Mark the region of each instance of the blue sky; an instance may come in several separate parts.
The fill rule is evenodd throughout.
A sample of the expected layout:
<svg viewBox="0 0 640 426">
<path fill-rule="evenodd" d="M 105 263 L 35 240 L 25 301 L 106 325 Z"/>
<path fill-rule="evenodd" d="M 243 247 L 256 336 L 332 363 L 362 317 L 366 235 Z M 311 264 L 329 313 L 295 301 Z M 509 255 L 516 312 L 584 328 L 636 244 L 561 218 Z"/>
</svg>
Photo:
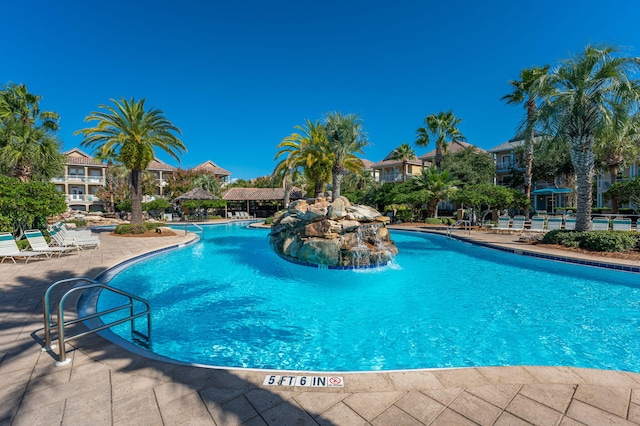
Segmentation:
<svg viewBox="0 0 640 426">
<path fill-rule="evenodd" d="M 297 1 L 120 1 L 99 2 L 34 0 L 28 3 L 6 0 L 2 6 L 3 47 L 0 56 L 0 83 L 25 83 L 31 93 L 42 95 L 41 108 L 61 114 L 61 137 L 65 150 L 79 146 L 82 139 L 73 132 L 86 126 L 84 118 L 111 98 L 146 98 L 147 105 L 161 110 L 183 133 L 181 137 L 188 149 L 180 164 L 160 152 L 157 156 L 173 165 L 188 168 L 210 159 L 233 173 L 232 177 L 246 179 L 271 173 L 278 143 L 306 119 L 317 120 L 330 111 L 360 114 L 371 144 L 363 157 L 376 162 L 401 143 L 414 144 L 416 131 L 428 114 L 451 110 L 463 120 L 459 128 L 471 143 L 487 150 L 513 137 L 524 110 L 500 100 L 511 90 L 507 81 L 518 78 L 521 69 L 537 65 L 556 64 L 589 44 L 612 44 L 623 47 L 628 55 L 640 56 L 639 0 L 541 0 L 532 3 L 509 0 L 483 1 Z M 435 147 L 415 148 L 419 156 Z"/>
</svg>

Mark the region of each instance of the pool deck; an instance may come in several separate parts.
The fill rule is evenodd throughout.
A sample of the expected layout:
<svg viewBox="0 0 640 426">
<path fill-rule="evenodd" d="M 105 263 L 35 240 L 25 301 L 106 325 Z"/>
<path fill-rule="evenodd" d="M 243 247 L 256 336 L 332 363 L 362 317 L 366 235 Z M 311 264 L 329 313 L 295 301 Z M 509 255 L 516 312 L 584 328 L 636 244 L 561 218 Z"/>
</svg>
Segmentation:
<svg viewBox="0 0 640 426">
<path fill-rule="evenodd" d="M 640 374 L 624 372 L 562 367 L 497 367 L 427 370 L 375 373 L 336 373 L 344 378 L 344 387 L 264 386 L 266 375 L 276 372 L 201 368 L 153 360 L 123 349 L 96 335 L 81 338 L 68 344 L 69 365 L 55 367 L 56 354 L 42 351 L 42 295 L 49 285 L 59 279 L 82 276 L 95 277 L 108 268 L 134 256 L 189 240 L 192 235 L 155 238 L 123 238 L 101 233 L 101 249 L 46 260 L 0 264 L 0 425 L 30 425 L 51 424 L 74 425 L 174 425 L 395 425 L 611 425 L 640 424 Z M 547 254 L 555 252 L 517 243 L 518 236 L 473 232 L 465 238 L 522 250 L 541 250 Z M 326 373 L 318 373 L 313 376 L 332 376 Z M 303 373 L 285 373 L 298 376 Z"/>
</svg>

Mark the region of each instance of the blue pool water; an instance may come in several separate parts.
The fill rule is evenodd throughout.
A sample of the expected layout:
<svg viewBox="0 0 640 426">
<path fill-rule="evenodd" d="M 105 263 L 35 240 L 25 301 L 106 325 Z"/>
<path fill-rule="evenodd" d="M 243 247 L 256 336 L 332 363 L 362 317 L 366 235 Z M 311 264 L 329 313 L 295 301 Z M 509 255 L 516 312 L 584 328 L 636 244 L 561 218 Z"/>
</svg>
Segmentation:
<svg viewBox="0 0 640 426">
<path fill-rule="evenodd" d="M 392 266 L 363 271 L 341 271 L 310 268 L 289 263 L 276 256 L 267 242 L 267 230 L 249 229 L 242 224 L 206 226 L 204 242 L 150 258 L 127 268 L 111 280 L 111 285 L 151 300 L 153 315 L 153 351 L 177 360 L 219 366 L 296 370 L 349 371 L 452 367 L 526 365 L 569 366 L 640 371 L 640 275 L 512 255 L 436 235 L 401 232 L 391 232 L 400 252 Z M 99 298 L 99 309 L 114 305 L 117 300 L 105 294 Z M 127 325 L 115 330 L 125 338 L 129 336 Z"/>
</svg>

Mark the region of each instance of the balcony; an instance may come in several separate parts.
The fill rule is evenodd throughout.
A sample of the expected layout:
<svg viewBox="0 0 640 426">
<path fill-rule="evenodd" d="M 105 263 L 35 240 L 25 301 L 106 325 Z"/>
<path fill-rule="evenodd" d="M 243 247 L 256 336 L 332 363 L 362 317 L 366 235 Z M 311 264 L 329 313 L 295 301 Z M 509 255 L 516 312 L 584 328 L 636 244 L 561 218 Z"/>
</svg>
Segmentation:
<svg viewBox="0 0 640 426">
<path fill-rule="evenodd" d="M 89 194 L 90 195 L 84 194 L 65 194 L 65 198 L 66 202 L 98 202 L 102 200 L 95 195 Z"/>
<path fill-rule="evenodd" d="M 497 163 L 496 161 L 496 172 L 501 173 L 507 172 L 515 169 L 516 170 L 524 170 L 524 167 L 520 166 L 517 162 L 507 161 L 501 161 L 503 162 L 498 161 Z"/>
<path fill-rule="evenodd" d="M 105 178 L 101 176 L 96 176 L 74 175 L 67 175 L 62 177 L 56 177 L 52 179 L 52 182 L 59 183 L 69 182 L 72 183 L 81 183 L 98 184 L 103 185 L 105 182 Z"/>
</svg>

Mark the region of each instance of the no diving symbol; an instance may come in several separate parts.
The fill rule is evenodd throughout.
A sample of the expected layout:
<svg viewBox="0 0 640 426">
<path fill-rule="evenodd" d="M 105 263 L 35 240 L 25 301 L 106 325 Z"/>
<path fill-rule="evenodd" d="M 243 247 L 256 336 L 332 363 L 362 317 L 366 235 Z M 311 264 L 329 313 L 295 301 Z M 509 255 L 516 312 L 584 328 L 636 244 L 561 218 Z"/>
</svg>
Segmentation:
<svg viewBox="0 0 640 426">
<path fill-rule="evenodd" d="M 342 378 L 340 377 L 330 377 L 329 380 L 329 384 L 333 386 L 341 386 L 342 384 Z"/>
</svg>

